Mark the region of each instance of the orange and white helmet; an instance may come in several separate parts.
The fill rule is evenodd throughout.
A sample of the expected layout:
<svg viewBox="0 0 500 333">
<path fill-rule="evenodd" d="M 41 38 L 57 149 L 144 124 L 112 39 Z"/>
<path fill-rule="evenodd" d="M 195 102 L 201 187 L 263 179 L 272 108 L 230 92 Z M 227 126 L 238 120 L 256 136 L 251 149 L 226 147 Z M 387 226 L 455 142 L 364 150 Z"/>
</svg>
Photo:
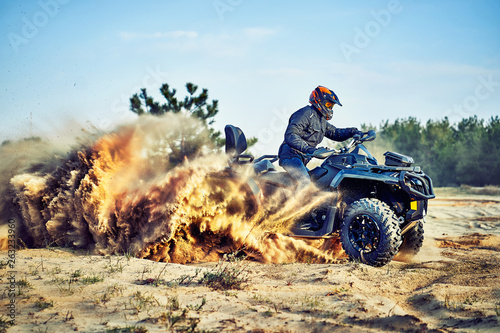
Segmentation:
<svg viewBox="0 0 500 333">
<path fill-rule="evenodd" d="M 334 92 L 327 88 L 319 85 L 316 89 L 314 89 L 310 96 L 309 101 L 322 115 L 326 117 L 327 120 L 331 120 L 333 116 L 333 107 L 336 103 L 337 105 L 342 106 L 337 96 Z"/>
</svg>

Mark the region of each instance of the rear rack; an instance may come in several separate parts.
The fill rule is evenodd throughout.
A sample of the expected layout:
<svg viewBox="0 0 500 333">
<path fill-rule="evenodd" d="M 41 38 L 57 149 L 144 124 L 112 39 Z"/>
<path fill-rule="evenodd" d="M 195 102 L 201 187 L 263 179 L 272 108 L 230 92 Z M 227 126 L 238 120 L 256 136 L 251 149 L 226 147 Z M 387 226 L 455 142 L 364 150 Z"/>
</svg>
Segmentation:
<svg viewBox="0 0 500 333">
<path fill-rule="evenodd" d="M 256 163 L 260 161 L 265 159 L 270 160 L 271 163 L 273 163 L 278 160 L 278 155 L 264 155 L 256 159 L 255 160 L 254 162 Z"/>
</svg>

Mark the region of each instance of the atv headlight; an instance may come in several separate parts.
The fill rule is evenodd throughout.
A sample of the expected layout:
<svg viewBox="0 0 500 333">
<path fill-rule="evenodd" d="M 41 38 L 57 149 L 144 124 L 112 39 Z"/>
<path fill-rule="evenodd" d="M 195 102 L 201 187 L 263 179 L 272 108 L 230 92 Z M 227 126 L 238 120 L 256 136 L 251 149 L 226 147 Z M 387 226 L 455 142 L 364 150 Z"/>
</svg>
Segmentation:
<svg viewBox="0 0 500 333">
<path fill-rule="evenodd" d="M 422 191 L 423 189 L 423 182 L 416 178 L 410 178 L 410 179 L 405 182 L 405 183 L 407 186 L 419 191 Z"/>
<path fill-rule="evenodd" d="M 415 179 L 411 179 L 410 183 L 412 184 L 412 187 L 418 187 L 423 186 L 423 184 L 419 179 L 413 178 Z"/>
</svg>

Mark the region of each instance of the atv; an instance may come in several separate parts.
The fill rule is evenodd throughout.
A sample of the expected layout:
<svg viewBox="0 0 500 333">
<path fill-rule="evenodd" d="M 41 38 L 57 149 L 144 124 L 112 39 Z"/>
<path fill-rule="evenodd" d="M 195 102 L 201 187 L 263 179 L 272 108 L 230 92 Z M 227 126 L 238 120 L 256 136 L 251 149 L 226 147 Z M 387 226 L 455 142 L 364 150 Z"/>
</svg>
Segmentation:
<svg viewBox="0 0 500 333">
<path fill-rule="evenodd" d="M 311 180 L 319 191 L 326 191 L 334 193 L 331 199 L 315 207 L 295 221 L 290 229 L 291 237 L 306 239 L 339 238 L 345 252 L 351 259 L 373 266 L 382 266 L 390 262 L 398 253 L 408 258 L 416 255 L 422 246 L 424 235 L 424 224 L 428 206 L 428 200 L 435 197 L 431 179 L 417 166 L 413 166 L 414 161 L 411 157 L 393 152 L 385 152 L 385 164 L 380 166 L 363 143 L 374 140 L 377 134 L 372 130 L 359 135 L 355 135 L 346 146 L 339 149 L 320 148 L 311 157 L 325 160 L 320 165 L 309 171 Z M 248 189 L 247 194 L 258 205 L 263 203 L 263 193 L 273 193 L 280 189 L 296 188 L 295 182 L 287 172 L 279 170 L 272 164 L 278 160 L 278 155 L 265 155 L 255 159 L 252 155 L 244 154 L 247 148 L 247 141 L 241 129 L 228 124 L 225 128 L 226 144 L 225 148 L 229 161 L 227 172 L 228 177 L 236 178 L 251 169 L 251 176 L 245 180 Z"/>
</svg>

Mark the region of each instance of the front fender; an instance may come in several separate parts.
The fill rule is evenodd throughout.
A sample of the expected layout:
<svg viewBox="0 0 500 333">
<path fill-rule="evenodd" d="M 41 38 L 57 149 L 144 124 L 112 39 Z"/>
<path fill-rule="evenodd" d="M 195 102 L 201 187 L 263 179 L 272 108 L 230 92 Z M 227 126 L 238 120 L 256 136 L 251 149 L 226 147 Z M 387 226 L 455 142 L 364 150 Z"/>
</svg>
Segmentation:
<svg viewBox="0 0 500 333">
<path fill-rule="evenodd" d="M 354 168 L 342 169 L 336 176 L 335 176 L 330 185 L 332 188 L 336 189 L 344 179 L 350 178 L 351 179 L 359 179 L 376 181 L 381 182 L 388 184 L 399 185 L 399 179 L 385 174 L 367 173 L 366 170 L 358 170 Z"/>
</svg>

